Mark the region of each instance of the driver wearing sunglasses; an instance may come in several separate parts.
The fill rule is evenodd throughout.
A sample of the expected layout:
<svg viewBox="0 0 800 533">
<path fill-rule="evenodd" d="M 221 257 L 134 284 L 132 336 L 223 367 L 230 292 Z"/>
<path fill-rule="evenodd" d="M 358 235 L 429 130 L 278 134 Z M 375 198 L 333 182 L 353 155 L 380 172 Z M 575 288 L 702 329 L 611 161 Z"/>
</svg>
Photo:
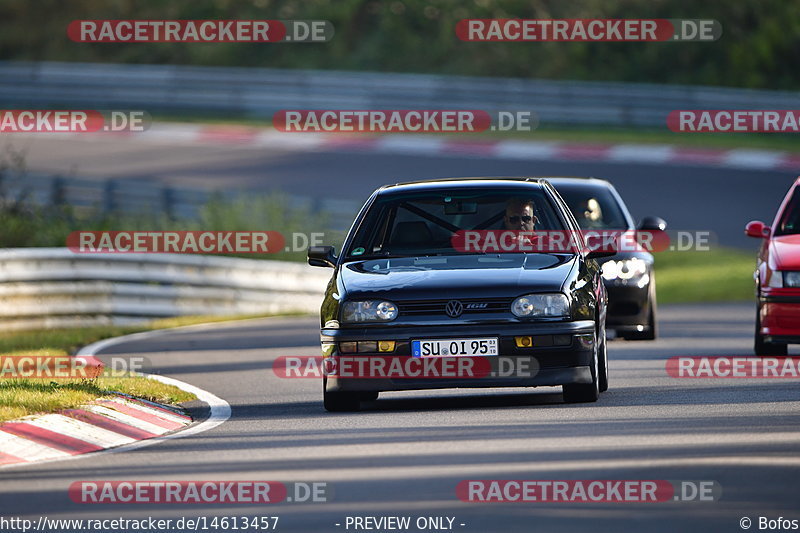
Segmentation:
<svg viewBox="0 0 800 533">
<path fill-rule="evenodd" d="M 504 225 L 506 230 L 525 231 L 533 231 L 535 225 L 538 221 L 535 212 L 535 206 L 532 200 L 513 198 L 507 202 L 504 218 Z"/>
</svg>

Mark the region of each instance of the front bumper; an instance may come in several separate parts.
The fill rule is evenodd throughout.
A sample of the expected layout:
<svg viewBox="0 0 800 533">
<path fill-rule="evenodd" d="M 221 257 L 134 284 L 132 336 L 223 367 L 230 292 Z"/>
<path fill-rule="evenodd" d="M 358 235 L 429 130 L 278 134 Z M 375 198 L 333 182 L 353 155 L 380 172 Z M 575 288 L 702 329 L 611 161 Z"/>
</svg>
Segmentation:
<svg viewBox="0 0 800 533">
<path fill-rule="evenodd" d="M 759 298 L 760 308 L 761 333 L 764 337 L 764 341 L 770 343 L 796 344 L 800 342 L 800 295 L 763 295 Z"/>
<path fill-rule="evenodd" d="M 484 357 L 491 371 L 479 377 L 424 377 L 342 377 L 328 373 L 326 380 L 326 391 L 393 391 L 451 388 L 516 387 L 549 386 L 592 382 L 591 369 L 595 327 L 593 320 L 567 322 L 498 324 L 443 326 L 403 326 L 337 329 L 323 329 L 321 335 L 324 357 L 338 358 L 343 356 L 338 349 L 338 342 L 394 340 L 397 348 L 391 353 L 362 353 L 358 357 L 387 356 L 411 358 L 411 341 L 427 339 L 498 337 L 499 356 Z M 514 336 L 532 336 L 534 346 L 526 348 L 516 347 Z M 352 357 L 352 353 L 343 357 Z"/>
<path fill-rule="evenodd" d="M 606 322 L 607 328 L 619 331 L 640 331 L 639 326 L 648 327 L 650 308 L 652 304 L 650 300 L 650 289 L 649 284 L 642 287 L 634 285 L 625 285 L 614 282 L 606 282 L 606 288 L 608 296 L 608 306 Z"/>
</svg>

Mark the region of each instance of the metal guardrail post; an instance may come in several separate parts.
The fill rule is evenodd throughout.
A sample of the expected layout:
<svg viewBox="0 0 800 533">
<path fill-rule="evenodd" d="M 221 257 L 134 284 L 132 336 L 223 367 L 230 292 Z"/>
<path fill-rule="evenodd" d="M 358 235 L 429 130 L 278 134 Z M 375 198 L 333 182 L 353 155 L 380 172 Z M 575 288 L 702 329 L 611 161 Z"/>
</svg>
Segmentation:
<svg viewBox="0 0 800 533">
<path fill-rule="evenodd" d="M 115 195 L 117 185 L 114 180 L 108 180 L 104 183 L 103 196 L 103 201 L 102 208 L 103 212 L 108 213 L 114 212 L 117 207 Z"/>
<path fill-rule="evenodd" d="M 56 176 L 52 178 L 51 189 L 51 204 L 55 206 L 62 206 L 67 204 L 67 200 L 65 190 L 65 179 L 61 176 Z"/>
<path fill-rule="evenodd" d="M 162 203 L 162 207 L 163 211 L 169 219 L 174 220 L 175 218 L 175 193 L 173 189 L 169 187 L 163 187 L 161 190 Z"/>
</svg>

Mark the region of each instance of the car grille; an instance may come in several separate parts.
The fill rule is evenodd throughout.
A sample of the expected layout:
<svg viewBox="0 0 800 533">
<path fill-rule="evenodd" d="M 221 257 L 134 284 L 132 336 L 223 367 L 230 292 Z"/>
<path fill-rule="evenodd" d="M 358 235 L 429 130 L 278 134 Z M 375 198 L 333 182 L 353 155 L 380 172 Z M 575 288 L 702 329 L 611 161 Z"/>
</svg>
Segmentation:
<svg viewBox="0 0 800 533">
<path fill-rule="evenodd" d="M 441 315 L 446 316 L 446 304 L 453 299 L 442 299 L 440 300 L 414 300 L 397 302 L 399 313 L 406 316 L 431 315 Z M 463 304 L 463 315 L 470 315 L 488 313 L 495 313 L 509 311 L 513 299 L 509 298 L 487 298 L 483 299 L 456 299 Z"/>
</svg>

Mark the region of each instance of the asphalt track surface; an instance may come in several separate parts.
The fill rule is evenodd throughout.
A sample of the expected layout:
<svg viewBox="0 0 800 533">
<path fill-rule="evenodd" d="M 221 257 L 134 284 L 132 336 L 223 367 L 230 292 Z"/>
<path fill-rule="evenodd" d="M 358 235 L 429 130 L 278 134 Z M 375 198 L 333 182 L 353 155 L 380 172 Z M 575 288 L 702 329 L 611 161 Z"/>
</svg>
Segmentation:
<svg viewBox="0 0 800 533">
<path fill-rule="evenodd" d="M 279 355 L 318 355 L 318 322 L 312 318 L 278 319 L 175 333 L 110 348 L 108 353 L 145 354 L 157 372 L 206 389 L 232 404 L 232 419 L 207 432 L 128 452 L 0 470 L 0 517 L 130 518 L 195 516 L 280 516 L 279 531 L 345 531 L 346 516 L 455 516 L 455 531 L 741 531 L 739 519 L 748 516 L 757 530 L 759 517 L 800 519 L 800 409 L 798 380 L 676 380 L 665 375 L 665 360 L 673 355 L 750 355 L 754 306 L 737 304 L 661 307 L 662 338 L 655 342 L 610 342 L 611 389 L 594 405 L 563 405 L 557 388 L 389 393 L 356 414 L 329 414 L 322 411 L 319 381 L 276 378 L 270 364 Z M 463 155 L 393 155 L 351 151 L 301 153 L 231 145 L 201 146 L 59 139 L 10 140 L 7 135 L 0 143 L 26 149 L 28 169 L 102 179 L 149 180 L 187 188 L 273 190 L 361 201 L 375 188 L 386 183 L 444 176 L 557 175 L 594 175 L 612 180 L 637 219 L 650 214 L 666 218 L 672 229 L 714 231 L 720 243 L 754 250 L 757 242 L 742 235 L 743 224 L 754 218 L 770 222 L 794 176 L 787 172 L 582 161 L 508 161 Z M 66 490 L 74 480 L 264 480 L 329 483 L 330 502 L 263 506 L 82 505 L 71 502 Z M 716 502 L 478 504 L 459 501 L 454 490 L 459 481 L 467 479 L 619 479 L 714 480 L 722 486 L 722 498 Z"/>
<path fill-rule="evenodd" d="M 10 147 L 24 151 L 28 169 L 37 172 L 49 172 L 101 180 L 112 178 L 137 182 L 149 181 L 187 188 L 266 191 L 279 190 L 294 194 L 352 200 L 361 204 L 375 188 L 388 183 L 439 177 L 470 176 L 595 176 L 613 181 L 637 220 L 650 214 L 667 219 L 669 229 L 691 231 L 711 231 L 719 244 L 755 250 L 757 243 L 742 234 L 747 221 L 758 219 L 771 223 L 778 206 L 796 175 L 788 171 L 717 168 L 697 166 L 580 160 L 507 160 L 464 154 L 388 154 L 348 149 L 314 152 L 275 150 L 231 144 L 207 145 L 172 144 L 167 141 L 131 141 L 125 138 L 50 138 L 43 135 L 0 138 L 0 150 Z"/>
<path fill-rule="evenodd" d="M 318 355 L 318 320 L 314 317 L 275 318 L 173 332 L 111 347 L 102 353 L 146 355 L 156 372 L 196 385 L 228 401 L 233 409 L 231 419 L 212 430 L 131 451 L 0 470 L 0 517 L 124 518 L 279 515 L 279 531 L 355 531 L 344 527 L 346 516 L 454 516 L 454 530 L 468 532 L 541 531 L 740 531 L 739 520 L 747 515 L 757 530 L 759 517 L 800 519 L 800 430 L 800 391 L 797 380 L 675 379 L 665 373 L 666 358 L 677 355 L 750 355 L 754 308 L 747 304 L 661 306 L 662 338 L 653 342 L 609 342 L 610 388 L 596 404 L 563 405 L 559 388 L 467 390 L 386 393 L 357 413 L 324 413 L 319 380 L 278 378 L 271 364 L 280 355 Z M 66 492 L 71 482 L 81 480 L 238 480 L 327 482 L 331 501 L 323 503 L 284 503 L 269 505 L 82 505 L 71 502 Z M 711 502 L 613 503 L 468 503 L 457 500 L 455 485 L 464 479 L 509 479 L 714 480 L 723 488 L 720 500 Z"/>
</svg>

